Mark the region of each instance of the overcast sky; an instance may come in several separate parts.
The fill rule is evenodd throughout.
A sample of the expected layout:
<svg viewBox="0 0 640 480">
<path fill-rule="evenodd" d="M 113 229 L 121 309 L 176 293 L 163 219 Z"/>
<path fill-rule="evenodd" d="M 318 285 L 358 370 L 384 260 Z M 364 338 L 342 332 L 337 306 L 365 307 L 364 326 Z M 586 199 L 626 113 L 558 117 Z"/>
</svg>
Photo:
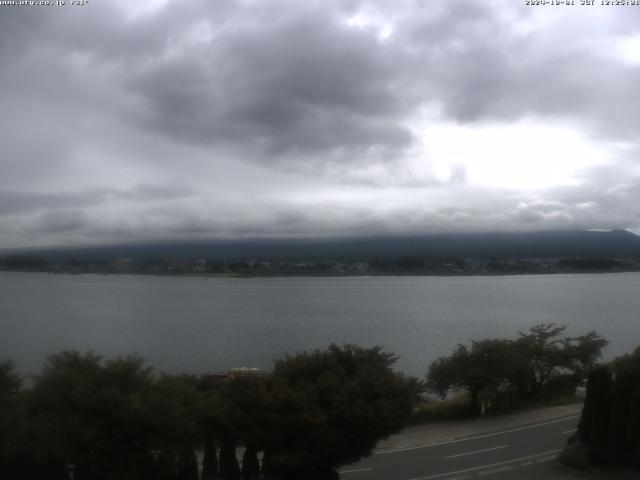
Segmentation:
<svg viewBox="0 0 640 480">
<path fill-rule="evenodd" d="M 640 7 L 525 6 L 523 1 L 387 1 L 239 0 L 139 1 L 90 0 L 88 6 L 72 6 L 69 0 L 65 6 L 0 6 L 0 247 L 105 243 L 160 239 L 328 236 L 511 230 L 640 228 Z"/>
</svg>

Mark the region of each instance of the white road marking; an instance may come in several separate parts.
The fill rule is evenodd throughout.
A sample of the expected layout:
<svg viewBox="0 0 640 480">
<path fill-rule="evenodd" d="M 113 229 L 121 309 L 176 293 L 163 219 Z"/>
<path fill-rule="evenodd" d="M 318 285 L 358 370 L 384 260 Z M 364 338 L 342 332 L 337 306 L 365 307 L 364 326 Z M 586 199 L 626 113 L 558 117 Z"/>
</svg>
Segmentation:
<svg viewBox="0 0 640 480">
<path fill-rule="evenodd" d="M 428 480 L 433 478 L 437 478 L 475 471 L 482 470 L 521 461 L 528 460 L 532 458 L 558 453 L 561 450 L 559 449 L 543 452 L 536 454 L 495 463 L 466 469 L 462 470 L 426 476 L 422 477 L 417 477 L 409 480 Z"/>
<path fill-rule="evenodd" d="M 539 427 L 551 424 L 558 423 L 581 417 L 578 415 L 572 415 L 574 416 L 565 417 L 537 424 L 520 427 L 502 431 L 459 439 L 449 440 L 441 442 L 425 444 L 388 450 L 383 450 L 374 452 L 374 455 L 379 455 L 407 451 L 457 443 L 467 441 L 491 437 L 495 436 Z"/>
<path fill-rule="evenodd" d="M 536 460 L 537 463 L 542 463 L 554 460 L 557 457 L 553 456 L 549 456 L 551 457 L 547 457 L 539 459 Z"/>
<path fill-rule="evenodd" d="M 499 446 L 475 451 L 458 454 L 443 457 L 446 459 L 448 459 L 460 457 L 474 454 L 487 452 L 490 451 L 506 448 L 509 446 L 507 445 L 503 445 Z"/>
<path fill-rule="evenodd" d="M 506 467 L 502 467 L 495 469 L 489 470 L 481 472 L 478 473 L 478 476 L 482 476 L 499 473 L 506 471 L 512 470 L 516 467 L 512 466 L 504 466 Z"/>
<path fill-rule="evenodd" d="M 341 474 L 355 473 L 360 472 L 370 471 L 373 469 L 371 468 L 360 468 L 362 469 L 343 470 L 338 472 Z"/>
<path fill-rule="evenodd" d="M 577 431 L 577 429 L 572 429 L 568 430 L 561 432 L 563 434 L 567 434 L 572 433 Z"/>
</svg>

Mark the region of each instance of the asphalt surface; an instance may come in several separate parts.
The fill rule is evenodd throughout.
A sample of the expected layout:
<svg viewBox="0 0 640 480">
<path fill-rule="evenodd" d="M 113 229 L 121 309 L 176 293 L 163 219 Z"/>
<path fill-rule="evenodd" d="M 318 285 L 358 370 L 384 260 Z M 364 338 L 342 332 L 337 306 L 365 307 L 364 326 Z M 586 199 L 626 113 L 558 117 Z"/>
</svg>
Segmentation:
<svg viewBox="0 0 640 480">
<path fill-rule="evenodd" d="M 530 475 L 534 471 L 538 471 L 541 465 L 553 461 L 577 426 L 579 415 L 574 414 L 535 423 L 520 425 L 460 438 L 377 451 L 371 456 L 357 463 L 344 468 L 339 472 L 342 480 L 447 480 L 496 479 L 515 479 Z"/>
</svg>

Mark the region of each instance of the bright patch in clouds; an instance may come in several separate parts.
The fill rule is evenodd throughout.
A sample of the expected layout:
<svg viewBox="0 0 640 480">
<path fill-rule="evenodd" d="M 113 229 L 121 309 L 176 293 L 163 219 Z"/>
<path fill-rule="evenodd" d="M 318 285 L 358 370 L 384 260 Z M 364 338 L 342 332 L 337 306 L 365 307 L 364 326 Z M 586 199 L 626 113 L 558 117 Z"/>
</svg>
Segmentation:
<svg viewBox="0 0 640 480">
<path fill-rule="evenodd" d="M 468 184 L 511 189 L 534 189 L 577 184 L 581 172 L 587 168 L 606 163 L 608 154 L 598 145 L 589 141 L 577 130 L 567 127 L 528 120 L 512 124 L 475 125 L 471 126 L 448 123 L 429 126 L 426 130 L 426 154 L 433 163 L 436 176 L 444 182 L 463 167 Z"/>
<path fill-rule="evenodd" d="M 364 29 L 368 28 L 372 28 L 377 31 L 377 35 L 380 40 L 387 40 L 393 33 L 394 28 L 392 23 L 391 23 L 379 14 L 369 11 L 361 11 L 354 15 L 353 15 L 346 19 L 347 27 Z"/>
<path fill-rule="evenodd" d="M 640 65 L 640 34 L 636 34 L 634 35 L 626 36 L 619 40 L 614 51 L 618 58 L 631 65 Z"/>
</svg>

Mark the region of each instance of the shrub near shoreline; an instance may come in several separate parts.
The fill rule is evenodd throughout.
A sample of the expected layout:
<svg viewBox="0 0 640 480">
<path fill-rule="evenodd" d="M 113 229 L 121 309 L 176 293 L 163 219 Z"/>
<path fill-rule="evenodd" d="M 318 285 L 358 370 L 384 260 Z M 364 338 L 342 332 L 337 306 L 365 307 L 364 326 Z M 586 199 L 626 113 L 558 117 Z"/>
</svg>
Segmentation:
<svg viewBox="0 0 640 480">
<path fill-rule="evenodd" d="M 521 405 L 545 401 L 573 394 L 577 386 L 586 380 L 588 374 L 595 366 L 607 341 L 596 332 L 590 332 L 584 335 L 575 337 L 562 336 L 567 327 L 550 324 L 538 324 L 514 339 L 488 339 L 472 341 L 470 346 L 459 344 L 450 356 L 439 358 L 430 365 L 427 376 L 427 389 L 442 398 L 453 392 L 467 392 L 469 415 L 475 415 L 512 409 Z"/>
<path fill-rule="evenodd" d="M 50 356 L 30 389 L 24 389 L 11 363 L 3 364 L 0 373 L 0 425 L 0 476 L 8 480 L 53 479 L 96 480 L 198 480 L 199 475 L 194 452 L 206 445 L 207 469 L 203 478 L 248 479 L 255 475 L 259 450 L 264 452 L 262 470 L 273 478 L 285 479 L 302 478 L 315 479 L 336 478 L 335 469 L 369 454 L 379 440 L 401 429 L 406 423 L 413 409 L 417 394 L 417 382 L 391 370 L 396 357 L 377 348 L 331 345 L 327 350 L 291 355 L 276 361 L 271 374 L 242 373 L 224 376 L 158 375 L 139 357 L 132 356 L 106 360 L 94 354 L 66 351 Z M 244 465 L 251 465 L 251 471 L 241 472 L 234 452 L 237 442 L 248 447 Z M 223 447 L 218 453 L 215 444 Z"/>
</svg>

